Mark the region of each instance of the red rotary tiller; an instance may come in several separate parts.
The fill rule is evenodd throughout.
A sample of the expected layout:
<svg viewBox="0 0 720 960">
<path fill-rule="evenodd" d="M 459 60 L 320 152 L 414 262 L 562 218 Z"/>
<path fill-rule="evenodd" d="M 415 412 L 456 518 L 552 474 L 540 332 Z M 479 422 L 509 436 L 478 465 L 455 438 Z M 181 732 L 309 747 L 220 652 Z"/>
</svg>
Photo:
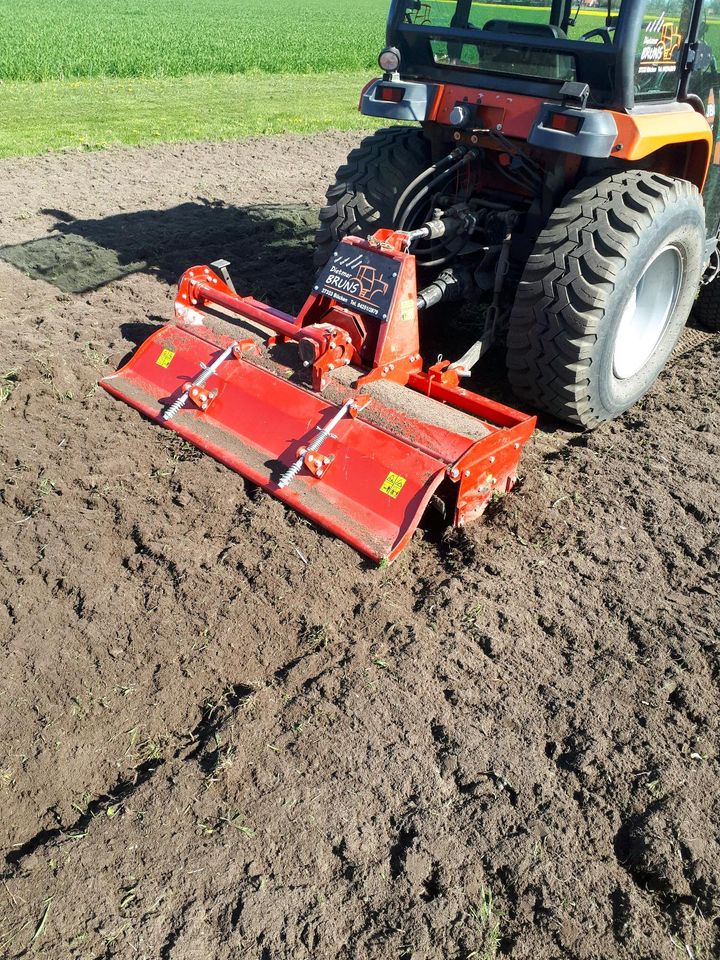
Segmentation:
<svg viewBox="0 0 720 960">
<path fill-rule="evenodd" d="M 515 483 L 521 449 L 533 431 L 537 420 L 464 389 L 459 381 L 468 371 L 462 362 L 439 361 L 425 370 L 419 347 L 418 304 L 415 259 L 408 249 L 424 228 L 408 233 L 379 230 L 371 239 L 345 238 L 317 277 L 313 290 L 296 318 L 235 292 L 222 261 L 215 271 L 206 266 L 193 267 L 182 276 L 175 302 L 175 318 L 148 338 L 122 369 L 100 382 L 106 390 L 167 427 L 377 561 L 392 561 L 408 542 L 433 495 L 458 527 L 479 516 L 494 493 L 506 493 Z M 228 329 L 227 320 L 235 324 L 235 337 L 217 330 Z"/>
</svg>

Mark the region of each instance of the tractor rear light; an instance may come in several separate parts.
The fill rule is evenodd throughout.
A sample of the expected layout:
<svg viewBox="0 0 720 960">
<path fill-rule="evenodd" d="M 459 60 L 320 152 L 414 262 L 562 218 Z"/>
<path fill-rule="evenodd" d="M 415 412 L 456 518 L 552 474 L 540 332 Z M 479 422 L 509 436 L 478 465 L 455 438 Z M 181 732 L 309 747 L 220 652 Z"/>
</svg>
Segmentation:
<svg viewBox="0 0 720 960">
<path fill-rule="evenodd" d="M 553 129 L 574 134 L 578 132 L 580 128 L 582 120 L 581 118 L 559 113 L 552 113 L 549 126 Z"/>
<path fill-rule="evenodd" d="M 398 71 L 401 63 L 401 56 L 399 50 L 395 47 L 385 47 L 380 53 L 378 59 L 379 65 L 384 72 L 390 74 Z"/>
<path fill-rule="evenodd" d="M 403 87 L 395 86 L 388 86 L 381 84 L 377 86 L 376 99 L 388 102 L 398 103 L 402 101 L 405 91 Z"/>
</svg>

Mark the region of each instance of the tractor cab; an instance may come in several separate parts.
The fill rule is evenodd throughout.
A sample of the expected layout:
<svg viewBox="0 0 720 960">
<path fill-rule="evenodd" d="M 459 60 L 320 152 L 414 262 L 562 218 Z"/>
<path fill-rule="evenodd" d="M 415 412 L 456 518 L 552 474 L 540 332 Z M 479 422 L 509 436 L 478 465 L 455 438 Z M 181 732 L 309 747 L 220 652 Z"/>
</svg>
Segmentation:
<svg viewBox="0 0 720 960">
<path fill-rule="evenodd" d="M 684 100 L 688 93 L 698 92 L 697 74 L 707 72 L 720 45 L 720 24 L 712 22 L 711 4 L 702 0 L 640 0 L 591 0 L 581 3 L 576 0 L 553 0 L 547 7 L 509 3 L 476 3 L 471 0 L 394 0 L 388 20 L 388 43 L 399 51 L 403 74 L 478 87 L 547 96 L 557 95 L 559 86 L 568 81 L 588 84 L 590 105 L 630 109 L 641 103 L 662 100 Z"/>
<path fill-rule="evenodd" d="M 720 155 L 717 145 L 718 59 L 720 55 L 720 23 L 709 0 L 554 0 L 543 6 L 508 3 L 482 3 L 471 0 L 394 0 L 389 11 L 386 46 L 379 59 L 386 74 L 364 90 L 360 108 L 364 114 L 400 121 L 419 121 L 438 151 L 447 142 L 477 142 L 485 130 L 528 143 L 530 161 L 542 165 L 544 179 L 560 162 L 565 172 L 550 175 L 564 190 L 574 175 L 589 175 L 599 168 L 652 165 L 652 169 L 689 180 L 703 191 L 708 234 L 714 244 L 720 222 Z"/>
</svg>

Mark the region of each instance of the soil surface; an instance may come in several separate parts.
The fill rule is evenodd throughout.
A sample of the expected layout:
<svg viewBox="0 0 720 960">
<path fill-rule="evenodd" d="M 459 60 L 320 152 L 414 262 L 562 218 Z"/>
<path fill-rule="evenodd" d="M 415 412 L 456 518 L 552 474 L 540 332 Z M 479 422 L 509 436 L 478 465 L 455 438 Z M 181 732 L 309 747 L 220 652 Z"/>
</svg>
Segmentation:
<svg viewBox="0 0 720 960">
<path fill-rule="evenodd" d="M 0 163 L 0 465 L 1 810 L 0 956 L 62 958 L 429 960 L 433 958 L 708 958 L 720 956 L 720 654 L 719 341 L 692 331 L 648 398 L 621 420 L 584 436 L 545 420 L 523 460 L 524 484 L 464 535 L 420 532 L 394 565 L 380 569 L 98 388 L 97 382 L 170 315 L 174 284 L 185 266 L 226 257 L 239 289 L 291 311 L 301 306 L 312 274 L 310 236 L 326 184 L 356 137 L 328 135 L 56 156 Z M 489 356 L 474 379 L 497 399 L 510 400 L 497 356 Z"/>
</svg>

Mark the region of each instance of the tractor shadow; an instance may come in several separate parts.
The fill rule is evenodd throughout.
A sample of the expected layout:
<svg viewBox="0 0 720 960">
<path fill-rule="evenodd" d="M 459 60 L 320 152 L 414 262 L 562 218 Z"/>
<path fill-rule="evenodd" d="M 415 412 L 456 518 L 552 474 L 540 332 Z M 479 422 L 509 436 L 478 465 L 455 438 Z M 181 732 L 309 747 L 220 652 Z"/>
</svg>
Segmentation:
<svg viewBox="0 0 720 960">
<path fill-rule="evenodd" d="M 305 298 L 312 276 L 312 240 L 317 221 L 316 208 L 301 204 L 260 204 L 239 208 L 222 202 L 194 201 L 165 210 L 146 210 L 116 214 L 98 219 L 77 219 L 67 211 L 47 209 L 40 212 L 55 219 L 47 235 L 27 242 L 0 248 L 0 258 L 34 279 L 45 281 L 67 294 L 88 294 L 112 283 L 137 274 L 148 274 L 173 287 L 187 267 L 223 258 L 230 261 L 232 276 L 239 290 L 269 301 L 284 311 L 296 310 Z"/>
</svg>

